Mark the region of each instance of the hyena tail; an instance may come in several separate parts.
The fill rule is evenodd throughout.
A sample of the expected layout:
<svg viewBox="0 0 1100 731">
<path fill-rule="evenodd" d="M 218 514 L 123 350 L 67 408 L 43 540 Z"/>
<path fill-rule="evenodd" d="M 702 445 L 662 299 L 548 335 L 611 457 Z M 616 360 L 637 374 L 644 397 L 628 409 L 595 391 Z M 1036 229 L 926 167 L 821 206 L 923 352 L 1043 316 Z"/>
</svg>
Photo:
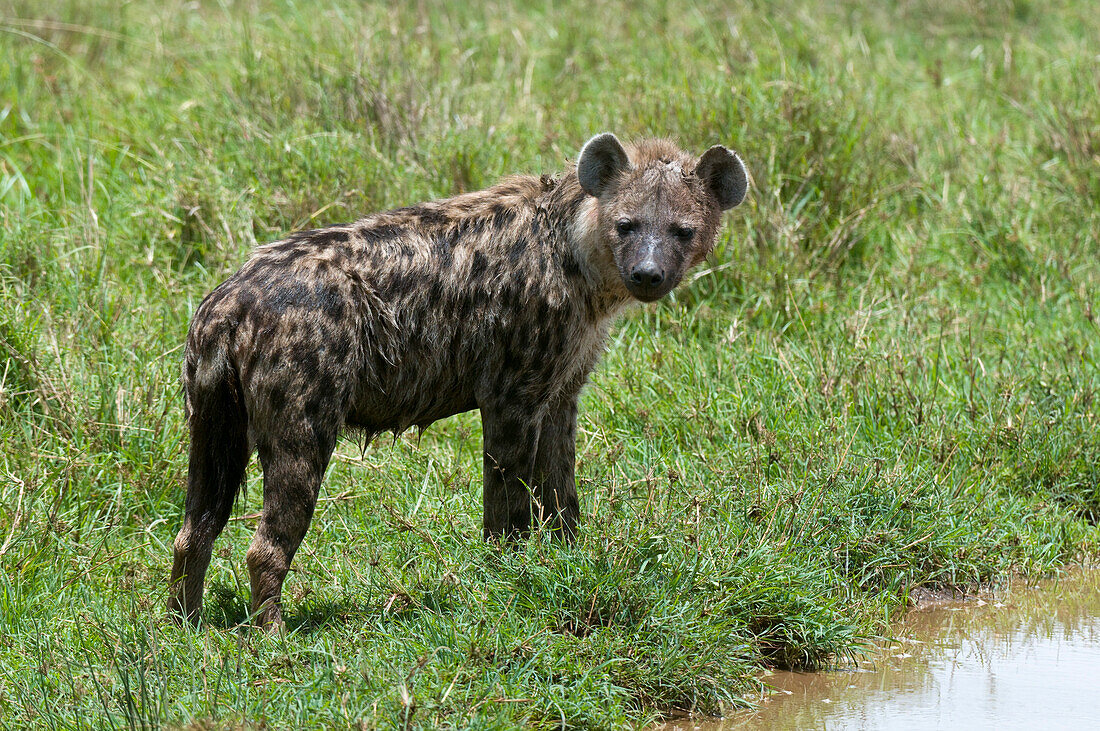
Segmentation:
<svg viewBox="0 0 1100 731">
<path fill-rule="evenodd" d="M 174 559 L 170 582 L 169 610 L 197 623 L 201 610 L 205 575 L 211 559 L 213 543 L 227 523 L 237 494 L 241 488 L 250 454 L 247 435 L 248 421 L 239 375 L 228 357 L 228 347 L 224 340 L 219 347 L 198 354 L 189 346 L 184 369 L 184 387 L 190 435 L 189 470 L 184 522 L 174 544 Z"/>
</svg>

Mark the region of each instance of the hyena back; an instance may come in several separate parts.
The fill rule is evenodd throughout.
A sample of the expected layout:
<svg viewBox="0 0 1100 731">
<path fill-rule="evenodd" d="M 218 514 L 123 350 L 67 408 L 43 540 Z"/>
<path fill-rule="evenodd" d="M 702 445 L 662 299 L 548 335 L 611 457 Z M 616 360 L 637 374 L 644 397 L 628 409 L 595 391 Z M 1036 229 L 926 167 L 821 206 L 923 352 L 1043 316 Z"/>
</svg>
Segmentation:
<svg viewBox="0 0 1100 731">
<path fill-rule="evenodd" d="M 712 248 L 723 211 L 742 202 L 748 179 L 739 157 L 717 145 L 696 159 L 665 140 L 650 140 L 625 148 L 612 134 L 602 134 L 586 143 L 576 165 L 559 177 L 513 177 L 483 191 L 367 217 L 351 224 L 300 233 L 259 248 L 241 269 L 202 300 L 187 335 L 183 380 L 191 440 L 185 518 L 175 542 L 169 608 L 197 622 L 213 543 L 226 524 L 252 452 L 257 451 L 263 473 L 263 513 L 247 554 L 255 616 L 261 625 L 281 627 L 281 585 L 314 513 L 319 487 L 341 429 L 356 428 L 371 436 L 389 429 L 397 432 L 475 408 L 482 412 L 484 457 L 483 530 L 486 539 L 525 535 L 534 517 L 569 539 L 574 535 L 579 514 L 574 475 L 574 443 L 578 396 L 598 358 L 613 317 L 631 300 L 654 301 L 666 295 Z"/>
</svg>

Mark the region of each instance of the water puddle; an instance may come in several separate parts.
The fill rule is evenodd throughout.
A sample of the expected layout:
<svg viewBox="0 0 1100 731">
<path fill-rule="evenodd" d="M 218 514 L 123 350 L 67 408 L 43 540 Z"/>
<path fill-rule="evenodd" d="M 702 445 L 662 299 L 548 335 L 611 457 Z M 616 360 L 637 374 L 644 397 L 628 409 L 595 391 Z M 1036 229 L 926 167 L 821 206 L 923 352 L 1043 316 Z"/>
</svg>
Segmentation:
<svg viewBox="0 0 1100 731">
<path fill-rule="evenodd" d="M 774 673 L 765 681 L 777 690 L 758 709 L 718 721 L 681 721 L 664 728 L 716 731 L 735 729 L 998 728 L 1086 728 L 1100 725 L 1100 570 L 1077 571 L 1034 588 L 1013 587 L 977 600 L 946 602 L 911 611 L 896 629 L 896 639 L 851 670 L 815 673 Z"/>
</svg>

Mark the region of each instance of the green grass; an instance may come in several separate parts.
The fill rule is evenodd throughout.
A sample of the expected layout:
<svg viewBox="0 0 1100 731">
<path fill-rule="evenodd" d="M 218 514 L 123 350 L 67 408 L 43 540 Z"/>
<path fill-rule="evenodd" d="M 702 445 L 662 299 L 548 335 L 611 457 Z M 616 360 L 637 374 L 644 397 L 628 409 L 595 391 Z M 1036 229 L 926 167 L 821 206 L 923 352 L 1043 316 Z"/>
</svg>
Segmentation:
<svg viewBox="0 0 1100 731">
<path fill-rule="evenodd" d="M 629 13 L 613 2 L 421 4 L 414 10 L 358 3 L 0 2 L 0 676 L 0 726 L 54 728 L 168 726 L 370 727 L 606 727 L 642 724 L 673 708 L 713 714 L 738 706 L 763 665 L 816 667 L 855 651 L 900 611 L 912 586 L 970 586 L 1018 572 L 1037 575 L 1098 552 L 1100 501 L 1098 318 L 1100 290 L 1100 97 L 1096 90 L 1100 21 L 1089 2 L 910 2 L 882 11 L 856 3 L 644 3 Z M 289 634 L 281 639 L 243 628 L 249 599 L 243 558 L 261 493 L 256 465 L 212 564 L 203 630 L 182 630 L 164 619 L 171 541 L 181 519 L 186 440 L 177 370 L 186 323 L 201 297 L 243 262 L 252 246 L 288 232 L 483 186 L 508 173 L 557 171 L 591 133 L 611 129 L 624 138 L 667 134 L 697 152 L 718 141 L 740 150 L 755 182 L 700 275 L 658 306 L 634 310 L 620 325 L 583 401 L 578 446 L 584 534 L 573 548 L 540 537 L 504 553 L 480 541 L 480 426 L 475 414 L 442 421 L 424 434 L 341 444 L 286 590 Z"/>
</svg>

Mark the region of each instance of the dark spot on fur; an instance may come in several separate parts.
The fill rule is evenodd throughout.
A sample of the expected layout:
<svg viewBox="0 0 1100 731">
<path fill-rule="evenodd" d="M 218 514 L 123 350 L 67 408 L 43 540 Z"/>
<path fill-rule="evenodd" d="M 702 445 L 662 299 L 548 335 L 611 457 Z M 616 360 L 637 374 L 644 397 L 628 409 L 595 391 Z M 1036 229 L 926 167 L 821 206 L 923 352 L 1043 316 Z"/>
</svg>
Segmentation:
<svg viewBox="0 0 1100 731">
<path fill-rule="evenodd" d="M 258 300 L 256 292 L 252 287 L 247 286 L 243 286 L 238 289 L 236 297 L 234 299 L 234 307 L 231 319 L 237 323 L 241 322 L 247 315 L 255 310 Z"/>
<path fill-rule="evenodd" d="M 516 298 L 514 288 L 510 283 L 505 283 L 500 289 L 497 296 L 498 302 L 505 307 L 511 307 L 514 305 Z"/>
<path fill-rule="evenodd" d="M 285 409 L 286 403 L 286 390 L 282 388 L 273 388 L 269 393 L 268 401 L 270 409 L 276 414 L 280 414 Z"/>
<path fill-rule="evenodd" d="M 450 237 L 446 235 L 438 235 L 432 239 L 433 250 L 437 257 L 438 263 L 441 268 L 450 268 L 453 263 L 452 242 Z"/>
<path fill-rule="evenodd" d="M 405 228 L 401 226 L 392 224 L 375 225 L 373 226 L 368 224 L 358 228 L 358 235 L 364 243 L 373 244 L 394 240 L 405 235 Z"/>
<path fill-rule="evenodd" d="M 317 283 L 314 287 L 314 293 L 317 308 L 333 319 L 338 321 L 343 319 L 345 315 L 345 304 L 339 293 L 333 288 L 322 283 Z"/>
<path fill-rule="evenodd" d="M 320 355 L 317 350 L 306 347 L 298 350 L 295 355 L 303 374 L 312 378 L 317 376 L 320 367 Z"/>
<path fill-rule="evenodd" d="M 322 230 L 312 237 L 313 242 L 321 246 L 328 246 L 345 243 L 349 241 L 350 235 L 346 230 Z"/>
<path fill-rule="evenodd" d="M 571 253 L 567 253 L 562 257 L 561 264 L 562 269 L 566 276 L 570 278 L 576 278 L 581 276 L 582 271 L 578 261 Z"/>
<path fill-rule="evenodd" d="M 470 280 L 474 282 L 480 281 L 485 273 L 488 265 L 486 256 L 481 252 L 474 252 L 470 270 Z"/>
<path fill-rule="evenodd" d="M 469 319 L 474 310 L 474 297 L 468 292 L 459 298 L 457 311 L 460 319 L 464 321 Z"/>
<path fill-rule="evenodd" d="M 332 358 L 338 362 L 342 362 L 347 358 L 350 353 L 352 344 L 351 338 L 341 332 L 337 331 L 333 333 L 333 337 L 327 341 L 328 351 Z"/>
<path fill-rule="evenodd" d="M 503 229 L 510 225 L 516 220 L 517 212 L 514 206 L 501 202 L 497 202 L 491 207 L 489 212 L 491 217 L 492 226 L 497 229 Z"/>
<path fill-rule="evenodd" d="M 483 288 L 479 288 L 474 292 L 473 302 L 475 309 L 481 309 L 487 306 L 487 305 L 490 300 L 490 294 L 488 290 Z"/>
<path fill-rule="evenodd" d="M 511 373 L 519 370 L 523 364 L 523 352 L 517 347 L 515 342 L 511 342 L 504 347 L 504 356 L 502 364 L 502 371 L 506 373 Z"/>
<path fill-rule="evenodd" d="M 416 220 L 421 226 L 444 226 L 450 222 L 449 216 L 437 208 L 421 205 L 401 208 L 394 211 L 395 214 L 402 214 Z"/>
<path fill-rule="evenodd" d="M 428 302 L 430 306 L 434 308 L 440 306 L 442 303 L 444 293 L 442 283 L 437 279 L 431 285 L 428 296 Z"/>
<path fill-rule="evenodd" d="M 275 288 L 269 295 L 267 301 L 269 305 L 276 314 L 283 315 L 287 309 L 297 305 L 310 296 L 310 290 L 301 282 L 291 282 Z"/>
<path fill-rule="evenodd" d="M 485 230 L 486 224 L 486 219 L 482 217 L 464 218 L 456 231 L 456 237 L 469 236 L 478 236 Z"/>
<path fill-rule="evenodd" d="M 526 249 L 527 245 L 527 239 L 523 237 L 518 237 L 509 249 L 509 259 L 514 264 L 518 263 Z"/>
<path fill-rule="evenodd" d="M 379 295 L 388 300 L 402 299 L 407 296 L 416 285 L 417 278 L 411 273 L 398 270 L 391 273 L 389 278 L 383 282 L 378 291 Z"/>
<path fill-rule="evenodd" d="M 306 395 L 303 403 L 304 413 L 311 415 L 317 415 L 325 413 L 326 402 L 330 397 L 330 392 L 328 389 L 321 387 L 320 383 L 315 383 L 309 390 Z"/>
</svg>

